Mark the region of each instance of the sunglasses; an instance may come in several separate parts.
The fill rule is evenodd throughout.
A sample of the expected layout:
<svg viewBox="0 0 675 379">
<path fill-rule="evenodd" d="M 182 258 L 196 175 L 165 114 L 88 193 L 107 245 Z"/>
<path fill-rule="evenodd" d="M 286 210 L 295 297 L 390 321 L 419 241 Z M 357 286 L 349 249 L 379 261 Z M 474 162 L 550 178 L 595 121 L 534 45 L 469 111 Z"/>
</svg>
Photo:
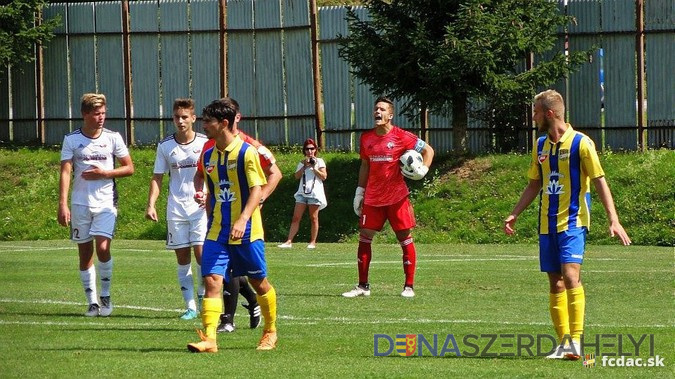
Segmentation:
<svg viewBox="0 0 675 379">
<path fill-rule="evenodd" d="M 305 151 L 309 151 L 316 150 L 316 148 L 314 147 L 308 147 L 304 148 Z"/>
</svg>

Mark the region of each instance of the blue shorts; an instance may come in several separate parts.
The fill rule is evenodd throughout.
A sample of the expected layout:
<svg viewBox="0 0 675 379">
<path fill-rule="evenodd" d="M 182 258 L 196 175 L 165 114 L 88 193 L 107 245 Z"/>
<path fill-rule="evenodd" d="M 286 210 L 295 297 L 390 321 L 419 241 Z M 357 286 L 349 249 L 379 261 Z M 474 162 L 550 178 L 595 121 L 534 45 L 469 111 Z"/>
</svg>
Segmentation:
<svg viewBox="0 0 675 379">
<path fill-rule="evenodd" d="M 248 244 L 236 245 L 225 244 L 210 240 L 206 240 L 203 247 L 201 271 L 203 276 L 214 274 L 222 276 L 229 282 L 230 270 L 232 276 L 247 276 L 254 279 L 262 279 L 266 277 L 266 264 L 263 240 L 257 240 Z"/>
<path fill-rule="evenodd" d="M 575 263 L 582 264 L 584 255 L 587 230 L 586 228 L 574 228 L 554 235 L 548 234 L 539 234 L 540 265 L 541 272 L 561 272 L 561 265 L 567 263 Z"/>
</svg>

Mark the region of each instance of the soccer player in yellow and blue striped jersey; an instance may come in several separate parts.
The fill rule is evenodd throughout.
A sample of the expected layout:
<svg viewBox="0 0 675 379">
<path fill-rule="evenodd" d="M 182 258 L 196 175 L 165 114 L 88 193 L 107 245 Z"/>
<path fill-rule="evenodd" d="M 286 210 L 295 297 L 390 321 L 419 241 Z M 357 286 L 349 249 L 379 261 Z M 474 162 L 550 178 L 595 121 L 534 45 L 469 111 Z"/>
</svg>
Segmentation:
<svg viewBox="0 0 675 379">
<path fill-rule="evenodd" d="M 540 270 L 547 273 L 550 287 L 549 306 L 551 317 L 561 345 L 547 358 L 579 359 L 581 355 L 580 347 L 585 311 L 585 293 L 579 276 L 585 248 L 586 235 L 590 227 L 590 183 L 592 182 L 608 216 L 610 235 L 618 237 L 624 245 L 629 245 L 631 241 L 618 219 L 611 193 L 604 176 L 593 141 L 588 136 L 576 131 L 564 121 L 565 108 L 562 96 L 554 90 L 548 90 L 535 95 L 533 118 L 540 132 L 548 133 L 538 139 L 533 149 L 531 165 L 528 171 L 529 182 L 512 212 L 505 220 L 505 232 L 512 236 L 518 215 L 539 195 L 539 232 Z"/>
<path fill-rule="evenodd" d="M 204 331 L 198 331 L 201 341 L 188 344 L 188 350 L 195 352 L 217 352 L 216 331 L 223 305 L 221 294 L 223 279 L 231 272 L 232 276 L 247 276 L 255 291 L 265 321 L 263 335 L 258 345 L 257 350 L 270 350 L 276 347 L 276 292 L 267 279 L 267 270 L 264 251 L 264 236 L 259 205 L 262 194 L 261 187 L 266 181 L 259 159 L 257 150 L 237 136 L 234 124 L 237 108 L 231 98 L 224 98 L 212 102 L 202 111 L 204 131 L 207 137 L 215 139 L 215 145 L 204 151 L 201 159 L 204 169 L 204 177 L 208 190 L 207 201 L 209 205 L 208 228 L 202 256 L 202 271 L 206 288 L 202 309 L 202 319 Z"/>
</svg>

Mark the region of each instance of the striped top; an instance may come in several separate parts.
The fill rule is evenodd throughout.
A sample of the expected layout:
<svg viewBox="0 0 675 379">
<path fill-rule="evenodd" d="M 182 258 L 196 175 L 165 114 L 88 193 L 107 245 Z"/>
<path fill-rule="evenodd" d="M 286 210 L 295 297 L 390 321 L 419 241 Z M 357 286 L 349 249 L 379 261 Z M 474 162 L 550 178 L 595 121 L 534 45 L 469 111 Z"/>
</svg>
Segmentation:
<svg viewBox="0 0 675 379">
<path fill-rule="evenodd" d="M 580 227 L 590 228 L 590 180 L 604 176 L 593 141 L 587 136 L 575 130 L 567 123 L 567 129 L 563 135 L 557 143 L 551 141 L 548 135 L 538 138 L 537 142 L 532 154 L 532 159 L 528 172 L 528 178 L 541 181 L 542 187 L 540 193 L 539 216 L 539 234 L 553 234 Z"/>
<path fill-rule="evenodd" d="M 251 217 L 247 222 L 243 238 L 238 240 L 230 240 L 230 233 L 231 227 L 241 214 L 245 207 L 250 194 L 250 188 L 264 185 L 266 181 L 256 150 L 253 146 L 236 137 L 234 141 L 227 146 L 224 151 L 219 151 L 215 145 L 204 151 L 201 160 L 204 170 L 205 182 L 208 187 L 211 211 L 208 217 L 208 230 L 206 239 L 226 244 L 247 244 L 254 241 L 264 239 L 264 235 L 259 207 L 256 207 Z"/>
</svg>

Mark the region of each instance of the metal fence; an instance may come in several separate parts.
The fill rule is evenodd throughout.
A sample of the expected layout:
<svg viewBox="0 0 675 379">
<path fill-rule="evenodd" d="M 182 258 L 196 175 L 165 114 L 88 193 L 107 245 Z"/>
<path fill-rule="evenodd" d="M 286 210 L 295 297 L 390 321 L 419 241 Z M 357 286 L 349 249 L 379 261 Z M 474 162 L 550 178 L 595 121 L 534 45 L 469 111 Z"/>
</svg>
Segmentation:
<svg viewBox="0 0 675 379">
<path fill-rule="evenodd" d="M 270 145 L 301 143 L 306 137 L 322 138 L 327 149 L 355 150 L 360 132 L 372 127 L 372 105 L 375 95 L 349 73 L 349 64 L 338 57 L 337 35 L 348 35 L 344 7 L 316 7 L 314 0 L 173 0 L 137 1 L 52 2 L 43 12 L 45 18 L 60 14 L 63 22 L 47 47 L 37 51 L 37 63 L 12 67 L 0 75 L 0 138 L 1 142 L 59 144 L 66 133 L 80 126 L 79 97 L 86 92 L 104 92 L 108 98 L 108 128 L 121 132 L 130 144 L 151 144 L 172 131 L 171 110 L 174 98 L 192 97 L 200 109 L 213 99 L 229 94 L 240 102 L 244 118 L 240 127 Z M 672 73 L 675 62 L 675 5 L 669 0 L 577 0 L 568 0 L 566 6 L 560 1 L 561 10 L 576 17 L 576 24 L 560 36 L 556 49 L 574 51 L 596 46 L 602 48 L 588 65 L 555 86 L 567 100 L 570 123 L 591 136 L 600 147 L 635 150 L 645 146 L 673 148 L 675 137 L 675 80 Z M 452 120 L 450 115 L 430 115 L 426 136 L 438 152 L 450 151 L 452 144 Z M 468 137 L 469 150 L 478 153 L 494 149 L 494 132 L 477 120 L 469 120 Z M 519 145 L 527 150 L 533 129 L 523 124 Z M 397 117 L 397 125 L 418 132 L 421 123 Z M 357 9 L 362 18 L 369 17 L 364 9 Z M 534 64 L 544 57 L 535 57 Z"/>
</svg>

